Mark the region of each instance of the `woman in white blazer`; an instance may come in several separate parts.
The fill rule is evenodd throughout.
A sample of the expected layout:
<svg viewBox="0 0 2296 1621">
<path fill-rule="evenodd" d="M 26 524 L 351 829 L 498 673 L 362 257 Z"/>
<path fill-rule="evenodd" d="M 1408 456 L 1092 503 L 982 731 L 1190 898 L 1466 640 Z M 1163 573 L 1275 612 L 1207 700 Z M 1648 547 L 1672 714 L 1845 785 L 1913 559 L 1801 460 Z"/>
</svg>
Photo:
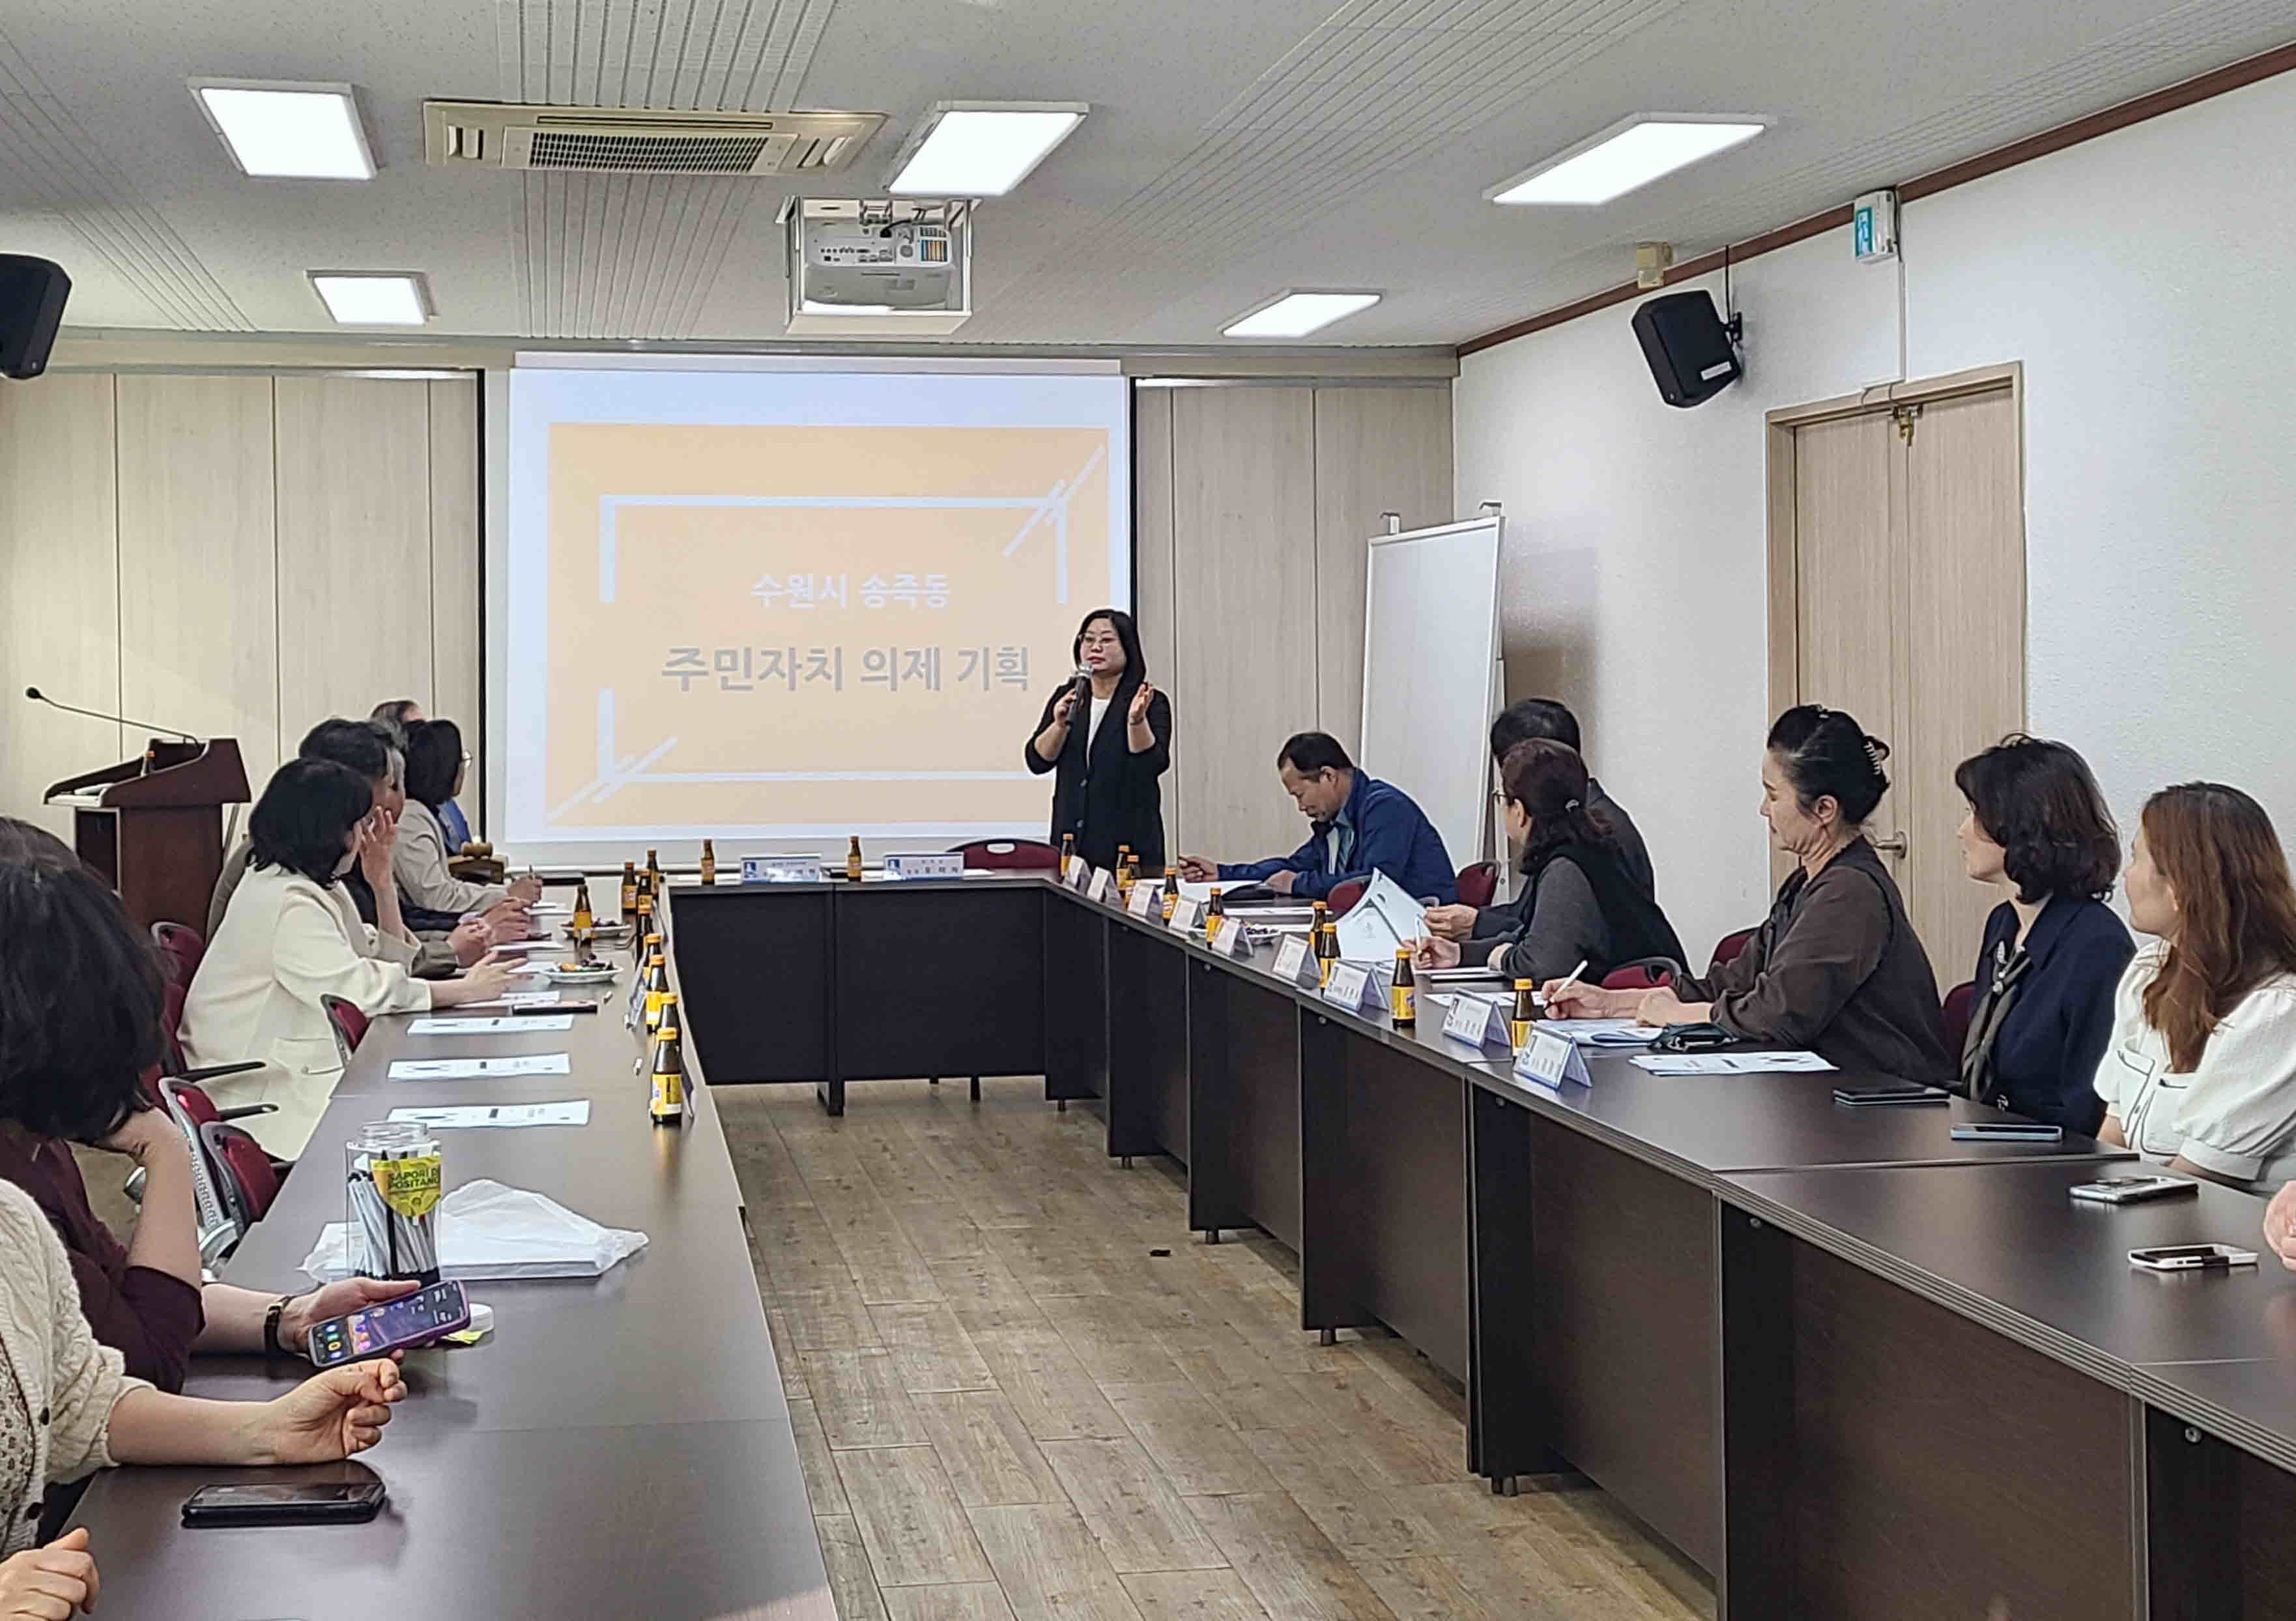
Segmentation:
<svg viewBox="0 0 2296 1621">
<path fill-rule="evenodd" d="M 391 875 L 395 827 L 387 811 L 375 808 L 371 785 L 348 768 L 331 761 L 297 758 L 281 766 L 250 816 L 251 859 L 187 992 L 180 1034 L 188 1060 L 197 1067 L 260 1060 L 264 1068 L 207 1083 L 219 1105 L 270 1102 L 277 1112 L 248 1117 L 244 1125 L 272 1154 L 291 1158 L 301 1152 L 340 1079 L 341 1065 L 321 998 L 336 995 L 370 1014 L 420 1011 L 499 995 L 510 985 L 508 964 L 484 961 L 461 979 L 430 982 L 411 977 L 417 943 L 405 927 Z M 339 879 L 359 863 L 376 895 L 377 925 L 365 925 Z"/>
<path fill-rule="evenodd" d="M 442 913 L 464 913 L 481 911 L 507 898 L 527 905 L 540 897 L 540 880 L 529 876 L 507 885 L 482 885 L 455 879 L 448 868 L 450 851 L 439 808 L 460 792 L 467 761 L 459 728 L 450 720 L 424 720 L 408 725 L 406 755 L 406 802 L 393 865 L 398 886 L 414 905 Z"/>
<path fill-rule="evenodd" d="M 12 1461 L 12 1500 L 1 1503 L 0 1614 L 59 1616 L 92 1605 L 98 1579 L 85 1528 L 35 1548 L 50 1488 L 121 1463 L 265 1465 L 332 1462 L 373 1446 L 406 1386 L 393 1361 L 366 1361 L 324 1371 L 268 1403 L 223 1402 L 168 1395 L 123 1373 L 120 1353 L 96 1342 L 82 1313 L 71 1270 L 60 1241 L 31 1196 L 11 1183 L 0 1183 L 0 1342 L 10 1372 L 0 1385 L 0 1452 Z"/>
</svg>

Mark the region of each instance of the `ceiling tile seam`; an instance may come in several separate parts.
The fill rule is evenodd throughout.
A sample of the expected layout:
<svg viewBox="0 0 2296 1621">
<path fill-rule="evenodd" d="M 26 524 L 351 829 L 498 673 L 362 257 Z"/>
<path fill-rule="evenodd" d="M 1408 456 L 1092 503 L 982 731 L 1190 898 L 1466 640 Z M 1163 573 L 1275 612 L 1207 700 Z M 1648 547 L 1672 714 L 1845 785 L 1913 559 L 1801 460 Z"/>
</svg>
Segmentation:
<svg viewBox="0 0 2296 1621">
<path fill-rule="evenodd" d="M 709 293 L 715 289 L 725 263 L 740 234 L 754 200 L 746 194 L 736 194 L 718 237 L 709 249 L 703 274 L 698 279 L 693 298 L 681 324 L 681 336 L 691 338 L 700 327 Z M 770 307 L 762 313 L 767 320 L 774 318 Z"/>
<path fill-rule="evenodd" d="M 536 259 L 532 249 L 533 220 L 537 206 L 535 176 L 521 176 L 518 192 L 510 207 L 513 272 L 520 295 L 520 334 L 526 336 L 537 336 L 537 299 Z"/>
<path fill-rule="evenodd" d="M 701 184 L 705 195 L 696 211 L 695 230 L 662 315 L 665 335 L 682 338 L 689 328 L 705 290 L 710 251 L 730 216 L 738 224 L 740 208 L 733 188 L 742 183 L 711 179 Z"/>
<path fill-rule="evenodd" d="M 45 201 L 47 212 L 96 252 L 157 311 L 188 329 L 245 330 L 248 324 L 226 299 L 219 303 L 204 296 L 196 281 L 169 264 L 164 244 L 169 227 L 133 205 L 127 206 L 57 177 L 62 168 L 36 131 L 0 125 L 0 146 L 12 145 L 20 160 L 14 167 L 28 186 Z"/>
<path fill-rule="evenodd" d="M 611 203 L 614 217 L 608 238 L 612 249 L 603 266 L 593 299 L 593 324 L 603 332 L 611 333 L 616 331 L 613 315 L 621 291 L 626 284 L 629 260 L 637 247 L 636 233 L 632 229 L 631 210 L 638 184 L 622 176 L 614 187 Z"/>
<path fill-rule="evenodd" d="M 681 81 L 675 91 L 677 107 L 699 110 L 710 63 L 717 52 L 719 33 L 725 20 L 726 0 L 711 0 L 711 16 L 707 34 L 702 42 L 699 60 L 695 60 L 691 30 L 681 48 Z"/>
<path fill-rule="evenodd" d="M 791 49 L 777 78 L 767 110 L 776 111 L 790 111 L 796 107 L 836 0 L 806 0 Z"/>
<path fill-rule="evenodd" d="M 627 334 L 643 331 L 642 315 L 652 290 L 657 284 L 666 248 L 666 225 L 674 196 L 682 183 L 673 179 L 647 188 L 647 209 L 641 217 L 641 254 L 636 273 L 616 321 L 617 330 Z"/>
<path fill-rule="evenodd" d="M 622 0 L 624 10 L 623 37 L 619 55 L 618 86 L 612 105 L 625 109 L 631 104 L 630 72 L 638 51 L 639 0 Z M 602 30 L 602 62 L 610 59 L 603 41 L 611 26 L 612 13 L 609 12 L 606 29 Z M 599 97 L 603 102 L 604 96 L 602 67 Z"/>
<path fill-rule="evenodd" d="M 583 229 L 581 250 L 574 266 L 573 305 L 578 323 L 585 328 L 585 335 L 595 335 L 594 315 L 597 289 L 611 246 L 606 221 L 623 176 L 602 174 L 583 176 Z"/>
<path fill-rule="evenodd" d="M 644 332 L 647 336 L 668 336 L 673 329 L 677 290 L 688 274 L 701 235 L 702 220 L 709 205 L 708 183 L 699 177 L 688 177 L 671 235 L 671 250 L 663 267 L 663 274 L 651 293 Z"/>
<path fill-rule="evenodd" d="M 609 295 L 601 315 L 602 324 L 610 333 L 625 334 L 628 332 L 627 312 L 633 292 L 640 287 L 648 242 L 648 221 L 660 184 L 636 182 L 627 188 L 625 224 L 618 247 Z"/>
<path fill-rule="evenodd" d="M 681 241 L 691 230 L 690 212 L 693 183 L 691 177 L 680 176 L 665 180 L 663 219 L 651 250 L 648 277 L 635 297 L 633 311 L 624 331 L 634 336 L 657 336 L 662 330 L 660 307 L 667 288 L 682 260 Z"/>
<path fill-rule="evenodd" d="M 662 61 L 662 46 L 672 0 L 658 0 L 653 9 L 653 28 L 650 47 L 647 53 L 645 82 L 638 104 L 644 107 L 656 107 L 656 84 Z M 689 15 L 691 0 L 687 0 Z"/>
<path fill-rule="evenodd" d="M 160 283 L 189 311 L 204 311 L 184 324 L 222 330 L 251 330 L 252 324 L 163 217 L 136 201 L 125 176 L 112 170 L 96 145 L 4 32 L 0 32 L 0 81 L 18 86 L 18 94 L 0 98 L 0 111 L 12 105 L 18 116 L 12 123 L 30 179 L 37 185 L 46 169 L 45 184 L 64 220 L 102 252 L 94 238 L 74 224 L 78 216 L 92 208 L 110 210 L 119 219 L 118 250 L 127 257 L 105 256 L 158 307 L 167 307 Z M 0 135 L 12 127 L 0 122 Z"/>
<path fill-rule="evenodd" d="M 732 106 L 732 86 L 750 48 L 753 36 L 761 48 L 762 32 L 752 33 L 758 23 L 758 0 L 742 0 L 741 16 L 733 32 L 725 61 L 716 72 L 714 91 L 705 86 L 696 103 L 707 102 L 721 112 Z"/>
<path fill-rule="evenodd" d="M 768 101 L 774 79 L 767 76 L 769 64 L 777 75 L 779 62 L 786 58 L 789 39 L 794 33 L 800 0 L 774 0 L 765 37 L 739 103 L 743 109 L 758 109 L 758 86 L 761 79 L 765 82 Z"/>
</svg>

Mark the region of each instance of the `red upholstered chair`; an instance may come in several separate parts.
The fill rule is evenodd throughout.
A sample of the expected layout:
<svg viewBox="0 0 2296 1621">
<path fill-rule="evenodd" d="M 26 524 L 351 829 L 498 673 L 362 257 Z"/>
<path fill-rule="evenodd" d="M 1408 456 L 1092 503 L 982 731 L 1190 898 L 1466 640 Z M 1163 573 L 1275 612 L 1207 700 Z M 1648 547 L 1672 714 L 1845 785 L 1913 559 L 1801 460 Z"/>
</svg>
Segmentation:
<svg viewBox="0 0 2296 1621">
<path fill-rule="evenodd" d="M 1061 856 L 1058 847 L 1044 841 L 1023 839 L 978 840 L 957 847 L 949 853 L 962 855 L 968 868 L 998 871 L 1032 871 L 1058 870 Z"/>
<path fill-rule="evenodd" d="M 266 1213 L 277 1195 L 281 1181 L 276 1168 L 256 1139 L 244 1131 L 217 1119 L 202 1123 L 200 1129 L 203 1147 L 217 1175 L 217 1182 L 227 1212 L 241 1236 Z"/>
<path fill-rule="evenodd" d="M 1756 929 L 1746 929 L 1726 935 L 1718 942 L 1710 962 L 1709 971 L 1710 975 L 1735 958 L 1751 944 L 1759 931 Z"/>
<path fill-rule="evenodd" d="M 332 995 L 323 995 L 322 1003 L 334 1036 L 339 1056 L 347 1068 L 368 1027 L 368 1017 L 354 1003 Z"/>
<path fill-rule="evenodd" d="M 171 982 L 188 988 L 204 954 L 204 939 L 200 932 L 185 925 L 160 921 L 151 925 L 151 936 L 159 951 L 163 972 Z"/>
<path fill-rule="evenodd" d="M 1499 873 L 1496 863 L 1486 861 L 1476 863 L 1460 870 L 1456 875 L 1458 904 L 1479 908 L 1490 905 L 1496 895 Z"/>
<path fill-rule="evenodd" d="M 1609 972 L 1603 980 L 1603 988 L 1612 990 L 1646 990 L 1671 985 L 1677 974 L 1677 965 L 1667 958 L 1652 958 L 1619 966 Z"/>
<path fill-rule="evenodd" d="M 1948 1052 L 1957 1061 L 1964 1051 L 1974 1004 L 1975 987 L 1973 981 L 1961 984 L 1949 990 L 1943 999 L 1941 1010 Z"/>
<path fill-rule="evenodd" d="M 1327 904 L 1329 915 L 1335 920 L 1345 914 L 1361 897 L 1367 885 L 1365 880 L 1353 879 L 1339 884 L 1328 894 Z"/>
</svg>

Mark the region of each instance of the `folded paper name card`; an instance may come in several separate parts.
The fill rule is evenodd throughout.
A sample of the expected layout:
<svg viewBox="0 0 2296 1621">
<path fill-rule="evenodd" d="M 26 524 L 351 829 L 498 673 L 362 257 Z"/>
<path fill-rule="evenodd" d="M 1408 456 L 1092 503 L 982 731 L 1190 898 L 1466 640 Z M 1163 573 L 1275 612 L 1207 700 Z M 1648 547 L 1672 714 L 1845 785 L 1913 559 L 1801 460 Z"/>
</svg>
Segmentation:
<svg viewBox="0 0 2296 1621">
<path fill-rule="evenodd" d="M 1516 1055 L 1513 1071 L 1517 1078 L 1557 1090 L 1566 1083 L 1590 1086 L 1592 1083 L 1581 1048 L 1570 1037 L 1533 1026 L 1529 1039 Z"/>
<path fill-rule="evenodd" d="M 1361 1011 L 1367 1006 L 1383 1003 L 1384 993 L 1374 970 L 1368 965 L 1341 962 L 1334 965 L 1322 992 L 1323 999 L 1327 1003 L 1354 1011 Z"/>
<path fill-rule="evenodd" d="M 1274 968 L 1276 976 L 1291 984 L 1304 986 L 1317 983 L 1318 970 L 1307 939 L 1297 935 L 1286 937 L 1279 947 Z"/>
<path fill-rule="evenodd" d="M 825 880 L 822 860 L 816 856 L 742 856 L 742 883 L 818 883 Z"/>
<path fill-rule="evenodd" d="M 885 868 L 890 876 L 905 879 L 929 878 L 961 878 L 964 872 L 963 854 L 925 853 L 922 854 L 890 854 L 885 857 Z"/>
<path fill-rule="evenodd" d="M 1480 1049 L 1511 1050 L 1512 1044 L 1505 1011 L 1499 1005 L 1485 998 L 1463 992 L 1453 996 L 1443 1027 L 1443 1035 Z"/>
<path fill-rule="evenodd" d="M 1155 920 L 1160 913 L 1161 892 L 1145 880 L 1136 882 L 1126 909 L 1132 917 L 1144 920 Z"/>
<path fill-rule="evenodd" d="M 1182 896 L 1176 903 L 1168 925 L 1174 932 L 1185 934 L 1193 931 L 1200 926 L 1208 903 L 1202 900 L 1193 900 Z"/>
</svg>

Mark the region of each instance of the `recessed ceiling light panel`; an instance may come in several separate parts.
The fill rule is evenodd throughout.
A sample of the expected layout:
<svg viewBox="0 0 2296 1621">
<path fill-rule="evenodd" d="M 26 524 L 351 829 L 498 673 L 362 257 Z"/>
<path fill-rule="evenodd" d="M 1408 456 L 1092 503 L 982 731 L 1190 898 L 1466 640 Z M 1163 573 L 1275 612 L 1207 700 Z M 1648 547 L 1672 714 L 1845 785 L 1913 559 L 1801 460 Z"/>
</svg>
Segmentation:
<svg viewBox="0 0 2296 1621">
<path fill-rule="evenodd" d="M 1289 339 L 1301 337 L 1379 302 L 1382 295 L 1378 291 L 1288 290 L 1275 299 L 1249 312 L 1221 330 L 1224 336 L 1234 338 Z"/>
<path fill-rule="evenodd" d="M 315 271 L 308 273 L 312 285 L 334 320 L 340 324 L 419 326 L 426 323 L 434 313 L 422 273 L 384 272 Z"/>
<path fill-rule="evenodd" d="M 1086 102 L 941 102 L 930 109 L 897 156 L 888 191 L 896 195 L 971 198 L 1002 196 L 1015 189 L 1045 158 L 1079 125 L 1090 109 Z"/>
<path fill-rule="evenodd" d="M 346 84 L 291 84 L 242 80 L 196 79 L 190 81 L 197 103 L 237 166 L 250 176 L 365 180 L 373 178 L 375 167 L 358 114 L 353 87 Z"/>
<path fill-rule="evenodd" d="M 1668 174 L 1750 140 L 1767 128 L 1769 120 L 1759 117 L 1647 114 L 1632 117 L 1484 192 L 1486 200 L 1505 205 L 1598 205 L 1609 202 Z"/>
</svg>

